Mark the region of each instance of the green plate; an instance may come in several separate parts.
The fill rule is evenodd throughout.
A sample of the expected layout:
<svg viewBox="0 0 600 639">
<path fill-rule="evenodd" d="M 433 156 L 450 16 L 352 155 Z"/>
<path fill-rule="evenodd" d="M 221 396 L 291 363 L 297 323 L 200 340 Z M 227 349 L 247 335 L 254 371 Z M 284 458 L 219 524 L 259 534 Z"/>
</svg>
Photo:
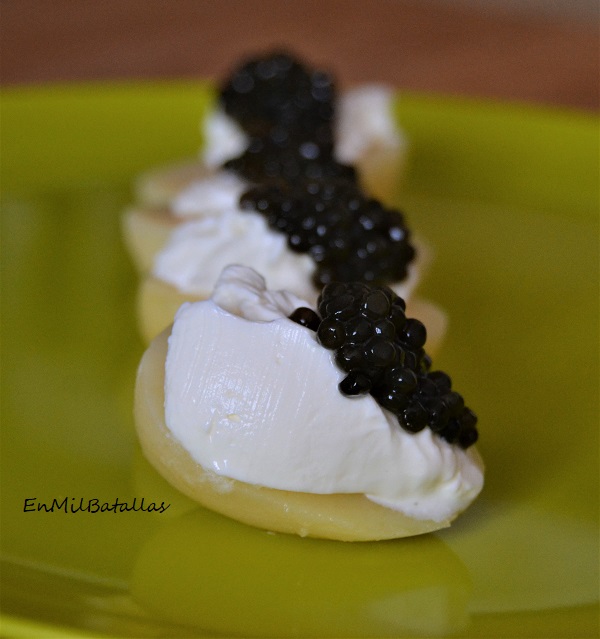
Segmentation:
<svg viewBox="0 0 600 639">
<path fill-rule="evenodd" d="M 486 487 L 477 502 L 450 530 L 417 538 L 387 542 L 349 544 L 276 535 L 250 528 L 194 506 L 162 481 L 139 454 L 133 431 L 131 408 L 135 368 L 142 351 L 133 316 L 136 278 L 120 240 L 120 213 L 129 200 L 131 179 L 143 169 L 193 155 L 200 144 L 198 122 L 213 96 L 208 84 L 182 83 L 89 85 L 5 90 L 2 99 L 2 616 L 4 636 L 320 636 L 598 637 L 598 319 L 598 121 L 582 114 L 408 94 L 399 99 L 398 114 L 412 141 L 411 161 L 399 202 L 411 224 L 435 246 L 436 258 L 422 292 L 448 309 L 450 333 L 436 365 L 447 370 L 480 417 L 480 449 L 487 463 Z M 135 501 L 138 512 L 101 511 L 101 505 Z M 172 505 L 163 513 L 147 511 L 163 501 Z M 54 513 L 37 509 L 54 502 Z"/>
</svg>

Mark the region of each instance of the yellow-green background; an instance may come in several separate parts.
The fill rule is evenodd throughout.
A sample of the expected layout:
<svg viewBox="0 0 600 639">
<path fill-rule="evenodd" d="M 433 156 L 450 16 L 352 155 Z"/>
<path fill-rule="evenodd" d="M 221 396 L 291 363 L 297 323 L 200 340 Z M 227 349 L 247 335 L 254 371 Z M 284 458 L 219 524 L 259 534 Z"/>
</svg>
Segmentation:
<svg viewBox="0 0 600 639">
<path fill-rule="evenodd" d="M 435 366 L 446 369 L 480 417 L 480 449 L 488 465 L 484 494 L 450 530 L 418 538 L 379 543 L 347 544 L 267 534 L 199 509 L 165 485 L 139 454 L 133 432 L 130 406 L 136 364 L 142 350 L 134 320 L 135 275 L 120 242 L 120 211 L 130 198 L 130 182 L 140 170 L 195 154 L 200 143 L 198 123 L 212 96 L 209 86 L 196 83 L 97 85 L 4 90 L 2 97 L 2 407 L 1 492 L 3 625 L 5 634 L 20 636 L 110 635 L 117 636 L 341 636 L 598 637 L 598 222 L 599 156 L 597 119 L 589 115 L 408 94 L 399 98 L 398 115 L 411 140 L 411 160 L 399 201 L 410 223 L 435 249 L 435 260 L 422 292 L 446 308 L 450 318 L 449 336 Z M 24 498 L 65 498 L 168 500 L 172 505 L 166 514 L 23 513 Z"/>
</svg>

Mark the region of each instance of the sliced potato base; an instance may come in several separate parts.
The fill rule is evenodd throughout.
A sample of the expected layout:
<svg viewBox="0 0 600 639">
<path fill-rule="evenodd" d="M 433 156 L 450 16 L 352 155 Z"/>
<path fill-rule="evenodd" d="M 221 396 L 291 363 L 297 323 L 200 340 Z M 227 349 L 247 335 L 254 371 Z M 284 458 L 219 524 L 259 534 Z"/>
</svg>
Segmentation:
<svg viewBox="0 0 600 639">
<path fill-rule="evenodd" d="M 148 275 L 142 280 L 138 289 L 137 308 L 139 329 L 144 343 L 148 344 L 158 335 L 173 322 L 176 312 L 184 302 L 193 302 L 205 299 L 210 296 L 203 297 L 184 293 L 173 286 L 155 277 Z"/>
<path fill-rule="evenodd" d="M 214 170 L 205 166 L 199 159 L 194 158 L 189 160 L 158 167 L 141 174 L 136 181 L 134 187 L 134 193 L 137 203 L 143 208 L 167 208 L 176 195 L 195 181 L 208 177 Z"/>
<path fill-rule="evenodd" d="M 145 353 L 139 367 L 136 386 L 135 407 L 136 428 L 143 452 L 150 462 L 163 477 L 184 494 L 206 507 L 247 524 L 272 531 L 346 541 L 382 540 L 422 534 L 449 526 L 450 520 L 439 522 L 413 519 L 401 513 L 375 504 L 362 495 L 354 494 L 321 495 L 272 489 L 222 477 L 196 463 L 187 452 L 170 434 L 164 420 L 164 369 L 169 328 L 156 338 Z"/>
<path fill-rule="evenodd" d="M 141 274 L 151 271 L 155 257 L 163 248 L 166 244 L 172 231 L 181 223 L 181 219 L 169 213 L 168 209 L 158 209 L 131 207 L 125 210 L 122 219 L 122 232 L 125 245 L 137 271 Z"/>
<path fill-rule="evenodd" d="M 400 189 L 401 179 L 405 169 L 406 157 L 406 151 L 401 147 L 392 147 L 374 144 L 370 146 L 355 164 L 361 186 L 365 192 L 385 205 L 391 207 L 397 206 L 397 199 Z"/>
</svg>

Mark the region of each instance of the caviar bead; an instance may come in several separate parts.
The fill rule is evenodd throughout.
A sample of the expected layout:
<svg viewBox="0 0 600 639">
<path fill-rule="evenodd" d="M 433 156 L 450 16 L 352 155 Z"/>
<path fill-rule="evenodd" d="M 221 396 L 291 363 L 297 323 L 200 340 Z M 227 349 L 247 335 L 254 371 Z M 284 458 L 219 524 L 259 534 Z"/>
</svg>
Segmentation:
<svg viewBox="0 0 600 639">
<path fill-rule="evenodd" d="M 461 413 L 460 417 L 461 427 L 466 428 L 472 428 L 476 426 L 477 421 L 477 417 L 473 411 L 466 407 L 465 407 Z"/>
<path fill-rule="evenodd" d="M 348 374 L 339 384 L 339 388 L 341 393 L 346 396 L 352 396 L 363 395 L 369 392 L 371 385 L 371 379 L 366 374 L 359 370 L 351 370 Z"/>
<path fill-rule="evenodd" d="M 354 317 L 348 320 L 345 325 L 346 335 L 349 340 L 355 343 L 360 343 L 365 341 L 373 335 L 373 328 L 370 322 L 365 318 L 360 316 L 358 317 Z"/>
<path fill-rule="evenodd" d="M 395 307 L 399 307 L 403 312 L 406 310 L 406 304 L 405 300 L 401 297 L 396 295 L 393 300 L 392 303 Z"/>
<path fill-rule="evenodd" d="M 404 350 L 404 366 L 412 371 L 419 372 L 419 368 L 418 363 L 419 363 L 419 359 L 417 354 L 408 348 Z"/>
<path fill-rule="evenodd" d="M 392 307 L 389 318 L 398 332 L 401 331 L 406 323 L 406 317 L 403 309 L 397 305 L 395 303 Z"/>
<path fill-rule="evenodd" d="M 298 307 L 289 317 L 289 319 L 314 331 L 318 329 L 321 321 L 316 312 L 309 308 L 303 307 Z"/>
<path fill-rule="evenodd" d="M 424 353 L 421 358 L 419 363 L 421 371 L 425 374 L 426 373 L 430 370 L 432 364 L 432 360 L 430 356 L 425 353 Z"/>
<path fill-rule="evenodd" d="M 458 437 L 458 442 L 460 446 L 464 449 L 466 449 L 477 442 L 478 438 L 478 431 L 473 426 L 468 428 L 461 428 Z"/>
<path fill-rule="evenodd" d="M 460 432 L 461 428 L 460 423 L 457 419 L 450 419 L 444 428 L 439 432 L 440 436 L 448 442 L 452 444 L 457 442 Z"/>
<path fill-rule="evenodd" d="M 353 344 L 345 344 L 337 350 L 335 358 L 339 366 L 344 370 L 349 372 L 350 370 L 364 368 L 364 363 L 365 357 L 363 349 Z"/>
<path fill-rule="evenodd" d="M 366 358 L 369 363 L 378 367 L 384 367 L 392 365 L 397 359 L 396 349 L 392 342 L 382 337 L 376 336 L 369 341 L 366 346 Z"/>
<path fill-rule="evenodd" d="M 417 433 L 424 429 L 427 425 L 427 419 L 428 417 L 427 412 L 419 403 L 413 403 L 403 410 L 399 419 L 400 425 L 406 430 L 412 433 Z"/>
<path fill-rule="evenodd" d="M 373 325 L 373 327 L 375 334 L 389 340 L 393 340 L 396 334 L 396 330 L 393 322 L 386 318 L 376 321 Z"/>
<path fill-rule="evenodd" d="M 450 418 L 450 413 L 446 405 L 440 397 L 428 399 L 425 405 L 428 412 L 428 423 L 432 431 L 440 433 L 446 426 Z"/>
<path fill-rule="evenodd" d="M 334 349 L 343 345 L 345 341 L 345 332 L 344 325 L 339 320 L 327 317 L 321 321 L 317 330 L 317 339 L 326 349 Z"/>
<path fill-rule="evenodd" d="M 345 294 L 334 297 L 327 305 L 326 308 L 327 314 L 334 315 L 340 314 L 346 309 L 352 305 L 353 301 L 352 295 L 348 293 L 343 293 Z"/>
<path fill-rule="evenodd" d="M 448 408 L 449 412 L 452 417 L 458 417 L 462 412 L 464 408 L 464 400 L 462 396 L 458 393 L 453 391 L 446 393 L 443 397 L 443 399 Z"/>
<path fill-rule="evenodd" d="M 412 319 L 407 319 L 402 332 L 402 340 L 414 349 L 422 347 L 426 341 L 426 329 L 422 322 L 416 319 L 410 318 Z"/>
<path fill-rule="evenodd" d="M 408 394 L 413 392 L 417 386 L 418 381 L 414 372 L 407 368 L 403 367 L 395 367 L 386 371 L 385 376 L 386 382 L 392 387 L 405 394 Z"/>
<path fill-rule="evenodd" d="M 439 392 L 444 393 L 451 391 L 451 379 L 445 372 L 441 371 L 434 371 L 429 373 L 428 378 L 434 382 Z"/>
<path fill-rule="evenodd" d="M 386 318 L 390 309 L 390 302 L 382 290 L 376 290 L 368 294 L 363 305 L 366 315 L 372 318 Z"/>
<path fill-rule="evenodd" d="M 398 389 L 387 386 L 379 386 L 371 390 L 371 393 L 378 403 L 384 408 L 385 408 L 397 416 L 409 405 L 409 397 Z"/>
</svg>

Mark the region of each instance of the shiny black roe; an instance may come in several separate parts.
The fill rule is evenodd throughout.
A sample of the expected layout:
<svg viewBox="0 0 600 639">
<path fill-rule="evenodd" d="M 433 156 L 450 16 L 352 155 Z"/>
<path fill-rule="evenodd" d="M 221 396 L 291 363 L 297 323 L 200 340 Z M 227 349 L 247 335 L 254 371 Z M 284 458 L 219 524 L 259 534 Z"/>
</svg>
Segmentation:
<svg viewBox="0 0 600 639">
<path fill-rule="evenodd" d="M 326 72 L 306 67 L 298 60 L 285 51 L 278 51 L 247 60 L 234 70 L 221 88 L 220 95 L 221 103 L 226 113 L 233 118 L 252 136 L 264 137 L 272 127 L 279 126 L 288 129 L 306 129 L 314 131 L 324 126 L 322 143 L 331 135 L 330 126 L 334 111 L 335 89 L 333 77 Z"/>
<path fill-rule="evenodd" d="M 343 179 L 315 179 L 298 179 L 294 182 L 272 181 L 255 186 L 242 195 L 240 202 L 242 209 L 258 212 L 265 216 L 271 229 L 286 234 L 289 248 L 296 252 L 309 254 L 317 264 L 313 282 L 319 288 L 333 281 L 351 282 L 357 280 L 378 284 L 401 281 L 407 276 L 408 267 L 415 256 L 410 234 L 401 211 L 385 208 L 381 203 L 365 195 L 357 184 Z M 410 332 L 417 343 L 421 337 L 416 327 Z M 398 324 L 397 310 L 388 319 Z M 387 330 L 382 324 L 381 330 Z"/>
<path fill-rule="evenodd" d="M 320 323 L 305 309 L 298 310 L 289 318 L 304 325 L 310 320 L 312 329 L 317 331 L 317 339 L 322 346 L 335 352 L 336 364 L 347 373 L 339 386 L 340 393 L 350 397 L 370 393 L 380 405 L 394 414 L 403 430 L 415 434 L 428 427 L 438 436 L 465 449 L 478 440 L 477 417 L 464 403 L 463 397 L 452 389 L 451 377 L 441 371 L 431 371 L 431 360 L 423 348 L 426 337 L 425 327 L 419 320 L 404 317 L 405 302 L 387 286 L 375 286 L 360 282 L 344 283 L 335 282 L 325 286 L 318 300 Z"/>
<path fill-rule="evenodd" d="M 356 182 L 356 171 L 353 167 L 341 164 L 333 158 L 333 143 L 319 141 L 315 131 L 306 130 L 298 134 L 291 130 L 274 129 L 264 136 L 251 137 L 247 148 L 241 155 L 226 162 L 224 167 L 237 173 L 251 182 L 260 183 L 276 179 L 287 181 L 295 181 L 301 179 L 342 179 Z"/>
</svg>

